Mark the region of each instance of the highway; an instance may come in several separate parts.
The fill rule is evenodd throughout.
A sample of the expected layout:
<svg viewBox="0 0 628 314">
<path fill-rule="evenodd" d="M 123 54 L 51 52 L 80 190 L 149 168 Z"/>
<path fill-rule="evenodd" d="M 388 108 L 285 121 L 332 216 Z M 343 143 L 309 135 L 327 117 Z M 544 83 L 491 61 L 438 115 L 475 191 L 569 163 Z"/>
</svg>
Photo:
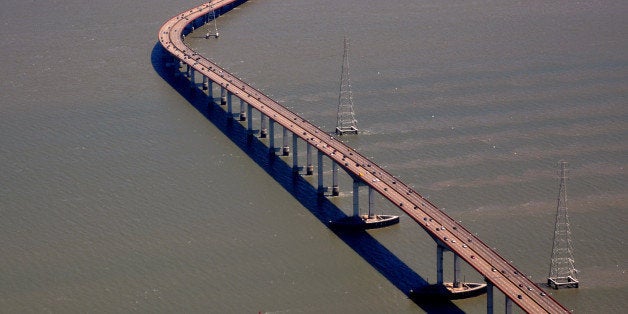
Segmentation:
<svg viewBox="0 0 628 314">
<path fill-rule="evenodd" d="M 358 178 L 389 200 L 416 222 L 423 229 L 463 259 L 522 309 L 530 313 L 565 313 L 569 311 L 529 279 L 522 273 L 477 237 L 410 187 L 399 180 L 376 164 L 324 131 L 268 97 L 261 92 L 189 48 L 183 38 L 186 26 L 196 19 L 203 20 L 205 15 L 223 6 L 231 5 L 237 0 L 215 0 L 181 12 L 166 21 L 160 29 L 158 36 L 160 43 L 171 55 L 189 65 L 198 73 L 205 76 L 268 117 L 323 153 L 354 177 Z"/>
</svg>

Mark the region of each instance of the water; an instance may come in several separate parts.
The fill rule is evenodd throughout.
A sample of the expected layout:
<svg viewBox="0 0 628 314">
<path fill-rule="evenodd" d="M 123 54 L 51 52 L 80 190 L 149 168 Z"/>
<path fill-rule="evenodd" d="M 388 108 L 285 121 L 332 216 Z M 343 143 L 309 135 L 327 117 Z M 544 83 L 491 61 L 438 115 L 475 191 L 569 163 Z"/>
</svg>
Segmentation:
<svg viewBox="0 0 628 314">
<path fill-rule="evenodd" d="M 356 236 L 336 235 L 319 221 L 334 211 L 333 203 L 346 213 L 351 213 L 350 179 L 341 176 L 342 196 L 318 207 L 304 181 L 293 185 L 280 160 L 270 164 L 262 155 L 260 146 L 244 141 L 238 128 L 211 122 L 155 70 L 152 55 L 159 27 L 168 18 L 198 2 L 143 1 L 108 3 L 73 0 L 42 3 L 9 1 L 2 11 L 2 78 L 0 82 L 0 212 L 0 312 L 8 312 L 334 312 L 413 312 L 444 310 L 408 301 L 404 289 L 422 281 L 435 282 L 435 248 L 430 239 L 407 218 L 395 227 Z M 350 61 L 356 111 L 363 134 L 343 140 L 416 188 L 540 283 L 548 272 L 558 183 L 556 173 L 558 160 L 568 160 L 571 170 L 567 190 L 576 264 L 582 285 L 578 290 L 548 291 L 574 312 L 620 312 L 627 307 L 626 242 L 628 110 L 627 5 L 620 1 L 567 2 L 453 1 L 296 1 L 250 1 L 217 20 L 221 35 L 217 41 L 189 36 L 189 44 L 324 129 L 334 130 L 343 36 L 351 38 Z M 480 313 L 486 308 L 484 296 L 453 303 L 463 312 Z M 382 211 L 400 213 L 382 199 L 377 200 Z M 467 266 L 463 272 L 468 280 L 482 280 Z M 504 307 L 497 292 L 497 311 Z"/>
</svg>

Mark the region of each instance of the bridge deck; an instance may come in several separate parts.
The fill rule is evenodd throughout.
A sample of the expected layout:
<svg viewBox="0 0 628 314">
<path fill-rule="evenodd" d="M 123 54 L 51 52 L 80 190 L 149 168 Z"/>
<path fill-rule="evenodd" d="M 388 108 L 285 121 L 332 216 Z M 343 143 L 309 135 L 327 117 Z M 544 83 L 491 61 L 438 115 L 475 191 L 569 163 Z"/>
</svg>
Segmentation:
<svg viewBox="0 0 628 314">
<path fill-rule="evenodd" d="M 545 294 L 538 286 L 478 238 L 411 188 L 356 151 L 265 95 L 191 49 L 185 44 L 182 36 L 187 25 L 196 19 L 214 10 L 233 3 L 238 0 L 213 0 L 178 14 L 164 23 L 159 32 L 159 41 L 170 54 L 189 65 L 195 70 L 227 90 L 319 150 L 355 177 L 359 178 L 393 203 L 433 237 L 438 239 L 452 251 L 463 259 L 522 309 L 531 313 L 565 313 L 569 311 L 550 296 Z"/>
</svg>

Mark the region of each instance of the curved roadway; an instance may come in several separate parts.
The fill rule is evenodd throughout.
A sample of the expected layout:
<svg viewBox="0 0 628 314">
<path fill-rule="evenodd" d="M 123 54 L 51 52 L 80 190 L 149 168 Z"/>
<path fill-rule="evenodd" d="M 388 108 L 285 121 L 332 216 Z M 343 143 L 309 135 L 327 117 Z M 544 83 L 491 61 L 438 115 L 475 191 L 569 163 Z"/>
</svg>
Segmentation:
<svg viewBox="0 0 628 314">
<path fill-rule="evenodd" d="M 315 147 L 355 177 L 359 178 L 396 205 L 432 236 L 468 263 L 521 308 L 530 313 L 565 313 L 570 312 L 530 280 L 523 274 L 478 238 L 411 188 L 359 153 L 309 122 L 189 48 L 184 42 L 183 35 L 188 24 L 197 19 L 204 21 L 204 16 L 212 11 L 234 3 L 238 0 L 215 0 L 182 12 L 168 20 L 160 29 L 158 38 L 161 44 L 171 55 L 189 65 L 195 70 L 243 100 L 311 145 Z"/>
</svg>

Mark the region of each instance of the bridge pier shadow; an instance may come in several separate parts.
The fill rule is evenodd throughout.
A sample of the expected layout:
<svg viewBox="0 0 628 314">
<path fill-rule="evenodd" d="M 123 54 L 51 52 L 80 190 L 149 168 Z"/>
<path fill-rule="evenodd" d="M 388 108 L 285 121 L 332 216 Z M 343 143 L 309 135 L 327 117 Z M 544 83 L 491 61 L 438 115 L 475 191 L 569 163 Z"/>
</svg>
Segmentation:
<svg viewBox="0 0 628 314">
<path fill-rule="evenodd" d="M 348 216 L 343 211 L 326 198 L 318 195 L 317 188 L 300 175 L 294 172 L 290 163 L 285 161 L 280 157 L 269 153 L 269 147 L 257 137 L 249 133 L 246 127 L 234 119 L 220 104 L 209 98 L 200 85 L 191 89 L 189 80 L 184 75 L 174 76 L 172 68 L 165 67 L 166 59 L 170 55 L 163 48 L 159 42 L 152 49 L 151 60 L 153 67 L 157 74 L 184 98 L 192 106 L 210 122 L 214 125 L 260 167 L 274 179 L 324 225 L 330 220 Z M 335 234 L 397 288 L 410 298 L 410 291 L 428 285 L 427 281 L 413 270 L 367 232 L 363 231 L 345 231 L 331 229 Z M 465 313 L 449 300 L 428 300 L 415 297 L 411 300 L 428 313 Z"/>
</svg>

